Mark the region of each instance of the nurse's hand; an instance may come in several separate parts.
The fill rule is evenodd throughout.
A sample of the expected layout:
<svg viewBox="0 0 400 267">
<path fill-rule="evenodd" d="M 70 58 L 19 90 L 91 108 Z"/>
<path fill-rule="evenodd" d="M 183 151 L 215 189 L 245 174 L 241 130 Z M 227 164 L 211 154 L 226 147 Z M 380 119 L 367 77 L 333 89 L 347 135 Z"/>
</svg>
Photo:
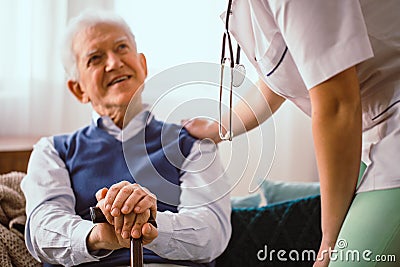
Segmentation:
<svg viewBox="0 0 400 267">
<path fill-rule="evenodd" d="M 321 242 L 320 248 L 318 253 L 317 258 L 313 266 L 314 267 L 328 267 L 328 266 L 330 262 L 331 251 L 334 249 L 335 243 L 336 242 L 328 242 L 323 239 Z"/>
<path fill-rule="evenodd" d="M 197 118 L 197 119 L 186 120 L 182 120 L 181 123 L 187 130 L 191 135 L 199 139 L 207 139 L 205 138 L 211 139 L 214 143 L 218 143 L 222 141 L 220 138 L 219 133 L 219 126 L 218 122 L 212 120 L 204 119 Z"/>
</svg>

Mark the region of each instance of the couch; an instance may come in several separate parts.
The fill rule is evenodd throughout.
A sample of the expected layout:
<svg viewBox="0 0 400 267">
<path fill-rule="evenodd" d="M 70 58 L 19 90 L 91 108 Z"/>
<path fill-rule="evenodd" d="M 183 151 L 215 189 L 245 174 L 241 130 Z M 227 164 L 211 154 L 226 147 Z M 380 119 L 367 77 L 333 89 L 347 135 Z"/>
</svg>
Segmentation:
<svg viewBox="0 0 400 267">
<path fill-rule="evenodd" d="M 292 183 L 265 181 L 262 186 L 261 193 L 247 196 L 239 199 L 232 198 L 232 235 L 226 251 L 217 259 L 217 266 L 252 266 L 312 266 L 318 250 L 322 236 L 320 219 L 321 209 L 318 183 Z M 259 207 L 260 194 L 266 198 L 267 204 Z"/>
<path fill-rule="evenodd" d="M 304 251 L 308 253 L 317 251 L 321 237 L 320 224 L 320 208 L 319 187 L 316 183 L 313 187 L 297 184 L 291 184 L 267 181 L 262 186 L 268 204 L 261 206 L 261 193 L 232 199 L 232 225 L 233 233 L 227 248 L 223 254 L 216 261 L 216 266 L 312 266 L 312 257 L 303 259 L 300 254 Z M 25 200 L 19 186 L 21 180 L 26 173 L 20 172 L 11 172 L 0 176 L 0 238 L 0 266 L 32 267 L 41 266 L 28 252 L 24 244 L 23 235 L 25 220 Z"/>
</svg>

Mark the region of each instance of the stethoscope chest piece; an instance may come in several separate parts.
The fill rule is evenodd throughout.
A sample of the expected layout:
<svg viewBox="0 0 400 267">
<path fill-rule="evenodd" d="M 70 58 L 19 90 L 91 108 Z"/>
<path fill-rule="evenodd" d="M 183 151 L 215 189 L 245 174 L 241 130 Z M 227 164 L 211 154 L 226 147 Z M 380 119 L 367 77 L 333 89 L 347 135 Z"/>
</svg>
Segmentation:
<svg viewBox="0 0 400 267">
<path fill-rule="evenodd" d="M 235 87 L 240 87 L 242 84 L 245 78 L 246 74 L 246 70 L 244 65 L 242 64 L 235 64 L 233 71 L 233 75 L 232 80 L 233 78 L 232 85 Z"/>
</svg>

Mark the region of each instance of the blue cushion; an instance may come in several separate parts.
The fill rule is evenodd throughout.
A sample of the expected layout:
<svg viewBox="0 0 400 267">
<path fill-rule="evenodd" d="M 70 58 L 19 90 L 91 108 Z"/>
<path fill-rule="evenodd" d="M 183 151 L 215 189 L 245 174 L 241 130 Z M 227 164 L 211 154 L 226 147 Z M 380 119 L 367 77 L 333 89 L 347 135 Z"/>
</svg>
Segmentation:
<svg viewBox="0 0 400 267">
<path fill-rule="evenodd" d="M 265 180 L 261 187 L 268 205 L 269 204 L 301 198 L 309 196 L 318 195 L 320 194 L 320 186 L 318 182 L 289 182 L 277 181 Z"/>
<path fill-rule="evenodd" d="M 231 202 L 232 208 L 246 208 L 257 207 L 260 205 L 261 201 L 261 197 L 260 193 L 254 193 L 249 195 L 243 196 L 231 197 Z"/>
</svg>

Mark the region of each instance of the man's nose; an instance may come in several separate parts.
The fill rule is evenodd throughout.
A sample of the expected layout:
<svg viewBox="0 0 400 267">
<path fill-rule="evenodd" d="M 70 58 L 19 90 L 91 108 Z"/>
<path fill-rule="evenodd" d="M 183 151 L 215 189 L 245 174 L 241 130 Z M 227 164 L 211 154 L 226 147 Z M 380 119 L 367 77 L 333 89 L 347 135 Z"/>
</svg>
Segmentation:
<svg viewBox="0 0 400 267">
<path fill-rule="evenodd" d="M 109 53 L 107 56 L 106 66 L 105 67 L 105 71 L 111 71 L 122 67 L 123 65 L 123 63 L 120 57 L 114 53 Z"/>
</svg>

